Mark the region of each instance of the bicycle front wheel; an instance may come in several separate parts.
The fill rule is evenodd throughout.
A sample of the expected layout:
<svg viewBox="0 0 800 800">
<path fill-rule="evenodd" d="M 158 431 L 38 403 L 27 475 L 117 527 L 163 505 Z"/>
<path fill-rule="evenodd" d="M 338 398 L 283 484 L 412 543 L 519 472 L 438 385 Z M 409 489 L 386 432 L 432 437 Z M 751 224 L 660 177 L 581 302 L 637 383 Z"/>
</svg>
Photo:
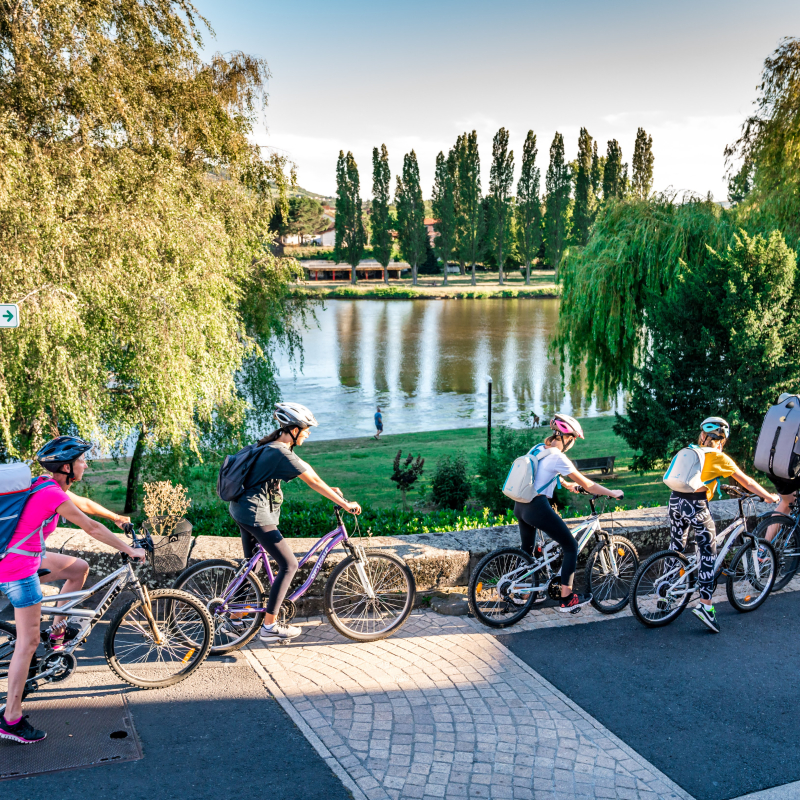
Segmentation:
<svg viewBox="0 0 800 800">
<path fill-rule="evenodd" d="M 534 603 L 536 593 L 529 591 L 524 594 L 517 589 L 511 589 L 516 582 L 532 587 L 546 584 L 546 575 L 543 569 L 534 570 L 535 560 L 529 553 L 517 548 L 504 548 L 488 554 L 480 561 L 471 575 L 468 590 L 468 601 L 470 610 L 474 617 L 486 626 L 501 629 L 515 624 L 527 615 Z"/>
<path fill-rule="evenodd" d="M 404 624 L 413 607 L 416 590 L 413 574 L 403 560 L 391 554 L 375 551 L 365 551 L 365 560 L 357 563 L 351 555 L 342 560 L 333 570 L 325 586 L 324 593 L 325 612 L 332 626 L 342 635 L 356 641 L 375 641 L 392 635 Z M 362 564 L 364 575 L 359 575 Z"/>
<path fill-rule="evenodd" d="M 197 563 L 183 572 L 173 584 L 173 588 L 186 591 L 199 598 L 211 615 L 213 622 L 213 639 L 210 655 L 223 655 L 239 649 L 255 637 L 264 619 L 264 612 L 256 610 L 264 607 L 263 588 L 259 579 L 252 571 L 246 576 L 234 595 L 229 600 L 228 605 L 235 608 L 222 611 L 221 600 L 241 567 L 234 562 L 223 559 L 213 559 Z"/>
<path fill-rule="evenodd" d="M 779 591 L 787 586 L 800 567 L 800 532 L 794 519 L 781 514 L 773 516 L 764 517 L 759 523 L 754 533 L 757 540 L 765 540 L 770 527 L 778 525 L 778 529 L 770 542 L 775 551 L 778 561 L 777 572 L 772 591 Z"/>
<path fill-rule="evenodd" d="M 688 559 L 682 554 L 667 549 L 652 555 L 641 564 L 633 580 L 630 599 L 632 612 L 640 622 L 648 627 L 662 627 L 674 621 L 684 610 L 688 604 L 693 591 Z"/>
<path fill-rule="evenodd" d="M 208 656 L 211 647 L 213 624 L 210 616 L 200 600 L 187 592 L 171 589 L 150 591 L 150 609 L 157 631 L 155 635 L 142 601 L 136 598 L 124 606 L 111 621 L 104 640 L 105 657 L 112 671 L 129 684 L 142 688 L 163 688 L 182 681 L 194 672 Z"/>
<path fill-rule="evenodd" d="M 638 554 L 632 542 L 621 536 L 611 536 L 608 543 L 603 542 L 597 545 L 590 554 L 587 563 L 585 574 L 586 589 L 592 596 L 591 605 L 603 614 L 613 614 L 623 610 L 629 602 L 631 585 L 639 565 Z"/>
<path fill-rule="evenodd" d="M 726 592 L 731 605 L 742 613 L 756 609 L 765 601 L 773 587 L 777 571 L 778 558 L 770 543 L 764 541 L 756 545 L 751 541 L 742 546 L 735 554 L 728 569 L 726 584 Z"/>
</svg>

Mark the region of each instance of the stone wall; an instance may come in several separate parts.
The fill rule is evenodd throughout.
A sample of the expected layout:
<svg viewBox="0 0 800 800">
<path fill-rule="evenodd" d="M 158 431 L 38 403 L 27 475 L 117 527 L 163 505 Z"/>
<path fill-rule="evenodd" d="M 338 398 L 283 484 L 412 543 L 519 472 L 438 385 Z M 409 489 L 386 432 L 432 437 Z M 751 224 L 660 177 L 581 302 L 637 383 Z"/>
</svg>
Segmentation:
<svg viewBox="0 0 800 800">
<path fill-rule="evenodd" d="M 448 587 L 465 586 L 474 567 L 485 554 L 501 547 L 519 545 L 518 527 L 513 525 L 462 531 L 390 537 L 376 537 L 359 540 L 369 548 L 391 552 L 403 558 L 412 570 L 420 593 L 429 592 Z M 631 538 L 641 557 L 668 546 L 669 536 L 666 506 L 602 515 L 603 529 Z M 106 575 L 121 564 L 118 553 L 79 530 L 59 528 L 48 538 L 48 548 L 86 559 L 93 574 Z M 243 558 L 239 537 L 219 537 L 201 536 L 195 538 L 189 556 L 189 565 L 209 559 L 237 560 Z M 311 588 L 298 604 L 298 614 L 303 615 L 321 614 L 323 587 L 334 566 L 348 554 L 338 546 L 330 555 Z M 711 502 L 712 514 L 720 530 L 734 519 L 738 512 L 737 500 Z M 171 585 L 175 576 L 156 576 L 149 564 L 137 570 L 151 587 Z M 315 540 L 296 538 L 287 540 L 299 559 L 308 552 Z M 756 515 L 771 509 L 768 504 L 759 502 L 756 506 Z M 300 578 L 304 580 L 313 565 L 313 561 L 300 570 Z M 569 527 L 575 527 L 586 518 L 567 520 Z"/>
</svg>

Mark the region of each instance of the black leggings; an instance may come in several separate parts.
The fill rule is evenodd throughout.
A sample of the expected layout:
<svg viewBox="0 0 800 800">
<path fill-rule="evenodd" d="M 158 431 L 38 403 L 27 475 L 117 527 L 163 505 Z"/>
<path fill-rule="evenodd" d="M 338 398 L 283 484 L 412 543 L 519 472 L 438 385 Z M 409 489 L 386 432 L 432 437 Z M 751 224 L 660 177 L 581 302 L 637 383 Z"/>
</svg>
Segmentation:
<svg viewBox="0 0 800 800">
<path fill-rule="evenodd" d="M 266 530 L 264 526 L 251 526 L 237 522 L 241 535 L 244 554 L 246 559 L 252 557 L 255 547 L 255 542 L 261 544 L 278 567 L 274 582 L 271 587 L 266 610 L 268 614 L 276 614 L 288 591 L 291 582 L 298 569 L 298 562 L 289 545 L 277 529 Z"/>
<path fill-rule="evenodd" d="M 563 557 L 561 572 L 561 584 L 571 587 L 577 563 L 578 549 L 578 543 L 562 519 L 553 509 L 548 498 L 543 495 L 538 495 L 529 503 L 516 502 L 514 508 L 515 515 L 518 519 L 521 539 L 521 549 L 532 555 L 537 528 L 542 531 L 558 543 L 562 547 Z"/>
</svg>

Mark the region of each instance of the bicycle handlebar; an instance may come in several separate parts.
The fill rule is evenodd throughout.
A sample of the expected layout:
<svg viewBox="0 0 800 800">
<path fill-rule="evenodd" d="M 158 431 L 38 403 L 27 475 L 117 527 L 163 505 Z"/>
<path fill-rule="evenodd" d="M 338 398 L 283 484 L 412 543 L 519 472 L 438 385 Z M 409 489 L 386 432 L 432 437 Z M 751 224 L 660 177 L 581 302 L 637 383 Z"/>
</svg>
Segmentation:
<svg viewBox="0 0 800 800">
<path fill-rule="evenodd" d="M 755 498 L 757 495 L 750 493 L 739 487 L 729 484 L 720 486 L 721 491 L 736 499 L 745 499 L 751 497 Z"/>
<path fill-rule="evenodd" d="M 132 523 L 125 523 L 122 527 L 123 532 L 131 537 L 132 539 L 134 549 L 143 549 L 150 554 L 154 551 L 154 545 L 149 531 L 145 530 L 142 539 L 138 537 L 135 529 Z M 123 560 L 127 559 L 127 555 L 123 553 Z"/>
</svg>

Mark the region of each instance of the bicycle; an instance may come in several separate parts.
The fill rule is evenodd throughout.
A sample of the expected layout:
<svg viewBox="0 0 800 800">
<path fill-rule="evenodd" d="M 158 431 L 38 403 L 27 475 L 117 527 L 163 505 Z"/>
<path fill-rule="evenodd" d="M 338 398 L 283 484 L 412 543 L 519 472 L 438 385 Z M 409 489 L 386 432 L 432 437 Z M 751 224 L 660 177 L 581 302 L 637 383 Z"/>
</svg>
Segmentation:
<svg viewBox="0 0 800 800">
<path fill-rule="evenodd" d="M 757 539 L 766 541 L 766 535 L 769 528 L 774 525 L 780 526 L 770 543 L 775 551 L 778 559 L 778 571 L 772 591 L 778 591 L 786 587 L 795 575 L 800 565 L 800 504 L 795 493 L 795 500 L 792 504 L 789 516 L 772 510 L 762 515 L 754 532 Z"/>
<path fill-rule="evenodd" d="M 535 603 L 545 601 L 548 597 L 557 602 L 561 596 L 560 558 L 562 554 L 560 546 L 552 540 L 543 545 L 541 532 L 537 530 L 532 555 L 518 548 L 503 548 L 489 553 L 480 561 L 471 575 L 468 590 L 468 602 L 472 615 L 490 628 L 506 628 L 516 623 L 527 615 Z M 586 590 L 592 594 L 591 605 L 602 613 L 611 615 L 624 609 L 628 602 L 630 585 L 638 566 L 638 553 L 632 542 L 625 537 L 608 533 L 602 529 L 596 506 L 598 497 L 580 489 L 580 493 L 590 495 L 591 516 L 571 532 L 578 541 L 579 554 L 594 536 L 595 546 L 589 554 L 585 570 Z"/>
<path fill-rule="evenodd" d="M 301 568 L 316 554 L 316 562 L 304 583 L 283 601 L 278 617 L 280 625 L 289 623 L 296 614 L 296 601 L 306 593 L 316 578 L 330 552 L 341 543 L 350 554 L 334 567 L 324 587 L 324 611 L 334 629 L 347 638 L 360 642 L 375 641 L 390 636 L 404 624 L 413 607 L 416 591 L 413 574 L 403 560 L 392 554 L 366 549 L 349 538 L 339 507 L 334 506 L 337 527 L 319 539 L 299 563 Z M 267 552 L 258 544 L 253 556 L 243 562 L 217 558 L 200 562 L 181 573 L 173 584 L 174 588 L 187 591 L 201 599 L 213 619 L 214 635 L 211 651 L 214 655 L 225 654 L 240 648 L 252 640 L 262 624 L 266 611 L 263 585 L 255 572 L 261 563 L 271 587 L 274 577 Z"/>
<path fill-rule="evenodd" d="M 34 655 L 25 687 L 23 697 L 37 690 L 42 682 L 60 682 L 71 676 L 77 667 L 76 651 L 85 641 L 122 591 L 131 590 L 135 596 L 119 609 L 111 620 L 104 639 L 104 654 L 109 667 L 123 681 L 140 688 L 163 688 L 184 680 L 197 670 L 210 653 L 212 621 L 204 606 L 191 594 L 170 589 L 150 590 L 139 581 L 127 556 L 123 552 L 121 567 L 88 589 L 45 597 L 42 607 L 42 618 L 64 615 L 81 624 L 79 634 L 60 649 L 53 650 L 48 633 L 44 630 L 40 636 L 46 653 L 40 658 Z M 6 678 L 16 639 L 16 626 L 0 621 L 0 678 Z M 148 532 L 139 540 L 133 525 L 125 525 L 125 532 L 132 537 L 134 548 L 142 547 L 152 556 L 154 544 Z M 82 608 L 79 603 L 105 590 L 96 609 Z M 49 573 L 48 569 L 40 569 L 40 578 Z M 67 601 L 62 607 L 54 605 L 60 601 Z"/>
<path fill-rule="evenodd" d="M 724 543 L 714 564 L 714 590 L 720 578 L 725 578 L 727 596 L 732 606 L 741 612 L 748 612 L 756 609 L 765 601 L 773 587 L 777 570 L 777 556 L 771 544 L 757 539 L 755 533 L 748 533 L 744 502 L 756 500 L 756 495 L 748 494 L 736 486 L 721 486 L 721 491 L 738 500 L 739 513 L 736 519 L 716 536 L 716 544 Z M 696 589 L 699 560 L 697 551 L 690 557 L 672 550 L 665 550 L 653 554 L 641 564 L 633 581 L 631 607 L 636 618 L 647 627 L 662 627 L 672 622 L 684 611 Z M 734 545 L 741 536 L 745 542 L 733 552 Z"/>
</svg>

